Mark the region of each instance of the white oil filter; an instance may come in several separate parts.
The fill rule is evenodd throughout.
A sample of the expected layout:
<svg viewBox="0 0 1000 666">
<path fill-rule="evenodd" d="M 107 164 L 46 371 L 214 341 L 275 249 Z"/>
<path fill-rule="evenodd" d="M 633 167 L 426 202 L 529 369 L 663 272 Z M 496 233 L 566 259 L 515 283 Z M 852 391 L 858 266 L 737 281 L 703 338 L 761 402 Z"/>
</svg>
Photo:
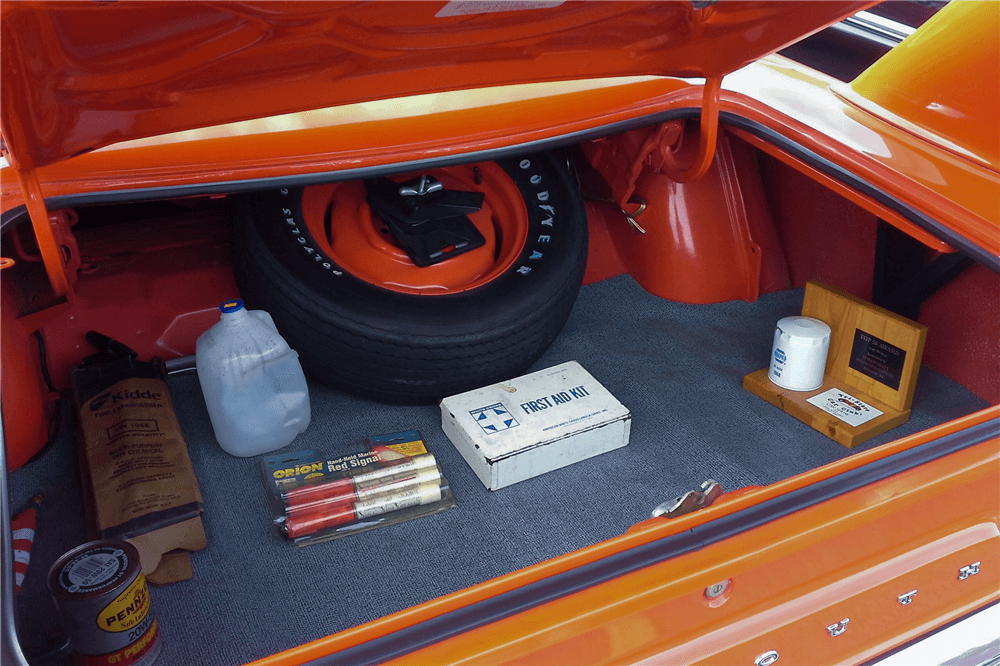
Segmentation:
<svg viewBox="0 0 1000 666">
<path fill-rule="evenodd" d="M 774 384 L 786 389 L 798 391 L 814 390 L 822 385 L 829 348 L 831 329 L 826 323 L 810 317 L 794 316 L 781 319 L 776 325 L 768 377 Z"/>
</svg>

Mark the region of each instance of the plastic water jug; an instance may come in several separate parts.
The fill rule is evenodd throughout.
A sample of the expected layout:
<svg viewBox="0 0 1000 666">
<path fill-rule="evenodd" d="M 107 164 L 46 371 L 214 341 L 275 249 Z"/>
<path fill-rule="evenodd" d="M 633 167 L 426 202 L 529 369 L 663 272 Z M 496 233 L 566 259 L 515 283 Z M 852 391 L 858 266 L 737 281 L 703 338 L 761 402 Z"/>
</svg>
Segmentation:
<svg viewBox="0 0 1000 666">
<path fill-rule="evenodd" d="M 262 310 L 248 311 L 241 300 L 236 299 L 220 305 L 221 320 L 198 338 L 196 345 L 196 359 L 197 371 L 216 438 L 223 449 L 232 455 L 246 457 L 270 452 L 286 446 L 310 425 L 311 413 L 307 384 L 296 352 L 292 350 L 278 332 L 270 315 Z"/>
</svg>

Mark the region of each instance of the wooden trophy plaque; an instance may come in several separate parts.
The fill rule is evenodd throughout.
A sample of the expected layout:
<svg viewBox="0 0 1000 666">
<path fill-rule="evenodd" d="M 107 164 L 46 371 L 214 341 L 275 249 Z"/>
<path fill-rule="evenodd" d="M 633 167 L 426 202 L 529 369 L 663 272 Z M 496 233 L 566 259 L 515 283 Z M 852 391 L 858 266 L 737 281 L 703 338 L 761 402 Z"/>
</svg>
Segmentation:
<svg viewBox="0 0 1000 666">
<path fill-rule="evenodd" d="M 767 367 L 744 376 L 743 387 L 845 446 L 850 448 L 906 422 L 908 418 L 926 337 L 926 327 L 901 316 L 815 281 L 808 281 L 801 315 L 824 321 L 832 330 L 823 384 L 812 391 L 795 391 L 781 388 L 769 380 Z"/>
</svg>

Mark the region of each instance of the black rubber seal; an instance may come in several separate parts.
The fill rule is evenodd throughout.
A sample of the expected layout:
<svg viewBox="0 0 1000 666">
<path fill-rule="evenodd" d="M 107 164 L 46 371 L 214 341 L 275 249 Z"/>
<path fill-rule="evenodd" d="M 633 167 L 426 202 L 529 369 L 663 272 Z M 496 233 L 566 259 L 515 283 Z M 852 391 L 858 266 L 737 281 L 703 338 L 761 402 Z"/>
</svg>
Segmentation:
<svg viewBox="0 0 1000 666">
<path fill-rule="evenodd" d="M 381 663 L 407 654 L 452 637 L 633 572 L 706 547 L 820 503 L 996 437 L 1000 434 L 1000 417 L 848 471 L 688 530 L 628 550 L 447 613 L 384 636 L 306 663 L 316 665 L 358 666 Z"/>
<path fill-rule="evenodd" d="M 45 200 L 49 210 L 77 206 L 119 203 L 216 194 L 241 193 L 386 176 L 406 171 L 414 171 L 517 156 L 525 153 L 555 149 L 598 138 L 668 121 L 700 117 L 700 108 L 688 107 L 663 112 L 545 139 L 496 149 L 374 167 L 254 180 L 243 180 L 191 185 L 133 189 L 50 197 Z M 921 228 L 995 272 L 1000 273 L 1000 258 L 953 230 L 770 128 L 731 112 L 720 112 L 720 123 L 745 130 L 771 143 L 811 166 L 894 210 Z M 28 218 L 26 207 L 21 205 L 3 213 L 0 219 L 0 232 Z"/>
</svg>

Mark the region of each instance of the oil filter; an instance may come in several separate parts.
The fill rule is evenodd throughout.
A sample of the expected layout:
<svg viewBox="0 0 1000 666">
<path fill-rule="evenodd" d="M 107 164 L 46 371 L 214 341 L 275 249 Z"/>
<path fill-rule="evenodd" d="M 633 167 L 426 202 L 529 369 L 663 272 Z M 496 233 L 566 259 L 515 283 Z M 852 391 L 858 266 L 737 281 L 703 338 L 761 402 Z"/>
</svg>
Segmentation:
<svg viewBox="0 0 1000 666">
<path fill-rule="evenodd" d="M 795 391 L 809 391 L 820 387 L 823 381 L 830 341 L 831 329 L 826 323 L 814 318 L 800 316 L 785 317 L 779 321 L 775 330 L 768 377 L 776 386 Z"/>
<path fill-rule="evenodd" d="M 58 559 L 49 571 L 48 586 L 59 612 L 64 628 L 70 637 L 74 663 L 78 666 L 93 666 L 97 664 L 114 664 L 118 666 L 147 666 L 155 661 L 161 649 L 157 622 L 150 608 L 149 590 L 141 569 L 138 551 L 128 541 L 104 540 L 88 543 L 73 549 Z"/>
</svg>

